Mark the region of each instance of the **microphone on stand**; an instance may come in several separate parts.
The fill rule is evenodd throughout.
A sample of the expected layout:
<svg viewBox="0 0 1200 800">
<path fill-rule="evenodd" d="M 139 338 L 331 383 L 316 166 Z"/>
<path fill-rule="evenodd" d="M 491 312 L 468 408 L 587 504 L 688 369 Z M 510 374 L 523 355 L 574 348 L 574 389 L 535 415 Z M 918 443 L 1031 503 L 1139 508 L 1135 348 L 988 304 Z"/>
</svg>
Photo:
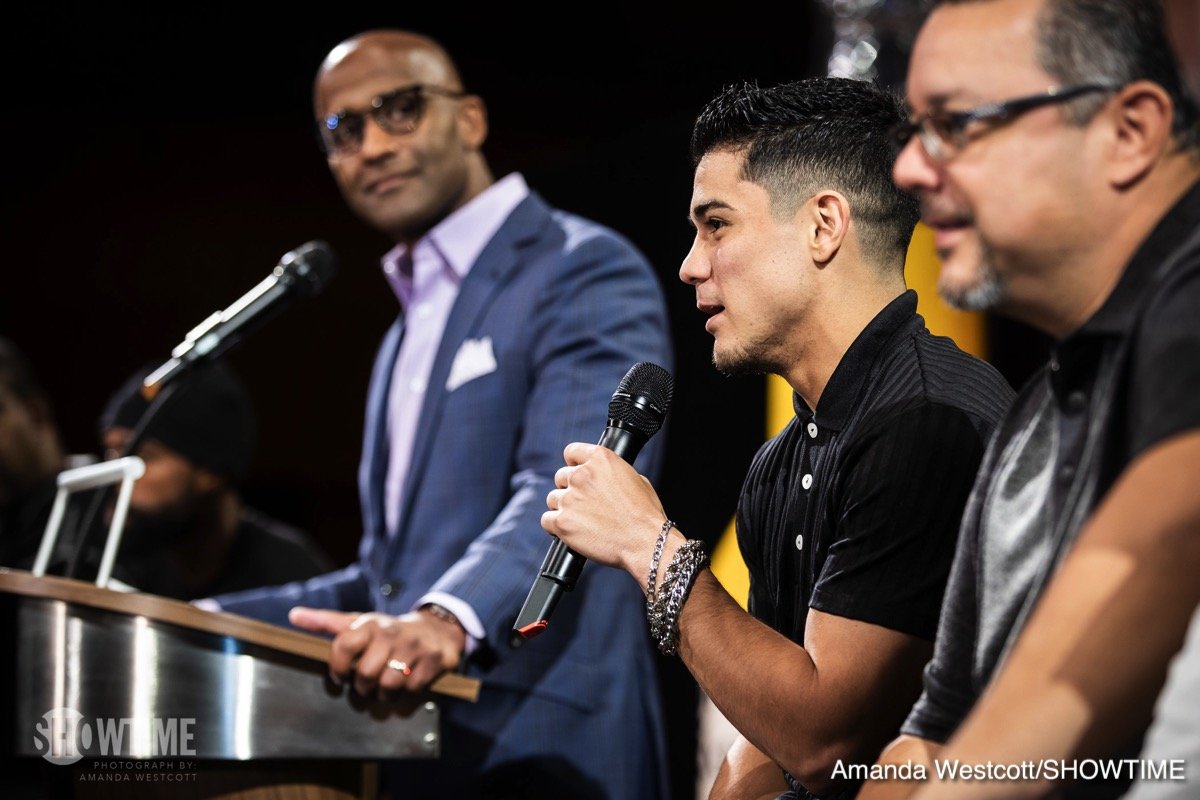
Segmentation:
<svg viewBox="0 0 1200 800">
<path fill-rule="evenodd" d="M 165 387 L 197 363 L 216 358 L 239 342 L 248 333 L 298 299 L 317 295 L 336 273 L 336 257 L 329 245 L 321 241 L 311 241 L 284 255 L 269 275 L 226 309 L 215 312 L 188 333 L 182 342 L 173 349 L 170 358 L 145 378 L 141 392 L 144 398 L 151 401 Z"/>
<path fill-rule="evenodd" d="M 136 453 L 152 418 L 169 401 L 176 387 L 174 382 L 196 365 L 215 359 L 241 341 L 244 336 L 299 298 L 317 295 L 336 273 L 337 259 L 329 245 L 322 241 L 314 240 L 286 253 L 268 276 L 227 308 L 211 315 L 189 333 L 173 351 L 171 357 L 144 379 L 140 393 L 149 403 L 123 448 L 122 457 Z M 81 520 L 78 543 L 67 568 L 66 577 L 77 577 L 92 543 L 97 534 L 96 522 L 108 491 L 101 491 L 94 495 Z"/>
<path fill-rule="evenodd" d="M 645 444 L 660 428 L 669 409 L 673 391 L 673 378 L 664 368 L 650 362 L 639 362 L 630 369 L 619 384 L 609 404 L 608 422 L 598 444 L 613 451 L 631 465 Z M 563 592 L 573 590 L 587 559 L 568 548 L 556 537 L 548 552 L 527 598 L 514 624 L 510 645 L 517 648 L 524 640 L 535 637 L 548 627 L 550 617 Z"/>
</svg>

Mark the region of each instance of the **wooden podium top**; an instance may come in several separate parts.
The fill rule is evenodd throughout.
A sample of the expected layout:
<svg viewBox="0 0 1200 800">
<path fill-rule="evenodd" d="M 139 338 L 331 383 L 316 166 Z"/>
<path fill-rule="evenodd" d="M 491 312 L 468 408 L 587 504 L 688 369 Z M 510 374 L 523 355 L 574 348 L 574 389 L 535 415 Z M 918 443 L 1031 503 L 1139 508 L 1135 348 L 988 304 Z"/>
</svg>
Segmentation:
<svg viewBox="0 0 1200 800">
<path fill-rule="evenodd" d="M 267 647 L 324 663 L 329 660 L 330 642 L 324 638 L 281 627 L 235 614 L 202 610 L 186 602 L 149 594 L 121 592 L 98 587 L 91 583 L 54 576 L 37 577 L 28 572 L 0 567 L 0 591 L 23 596 L 55 600 L 138 616 L 220 636 L 229 636 L 248 643 Z M 434 681 L 430 688 L 432 692 L 473 702 L 477 701 L 481 683 L 476 679 L 448 672 Z"/>
</svg>

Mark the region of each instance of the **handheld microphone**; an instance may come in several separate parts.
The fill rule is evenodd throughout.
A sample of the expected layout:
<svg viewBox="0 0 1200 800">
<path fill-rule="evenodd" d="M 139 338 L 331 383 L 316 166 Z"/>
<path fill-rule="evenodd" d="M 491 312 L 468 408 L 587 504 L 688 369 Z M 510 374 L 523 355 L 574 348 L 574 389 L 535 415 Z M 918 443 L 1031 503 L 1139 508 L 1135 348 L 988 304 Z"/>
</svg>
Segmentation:
<svg viewBox="0 0 1200 800">
<path fill-rule="evenodd" d="M 284 255 L 269 275 L 226 309 L 215 312 L 188 333 L 182 342 L 172 350 L 171 358 L 145 378 L 141 392 L 145 399 L 151 400 L 167 385 L 200 361 L 216 358 L 239 342 L 249 332 L 299 298 L 317 295 L 336 273 L 336 257 L 329 245 L 321 241 L 311 241 Z"/>
<path fill-rule="evenodd" d="M 639 362 L 630 369 L 619 384 L 610 401 L 607 426 L 597 444 L 613 451 L 628 463 L 632 464 L 645 443 L 659 430 L 669 409 L 673 391 L 673 379 L 669 372 L 652 362 Z M 511 646 L 516 647 L 524 640 L 538 635 L 548 627 L 550 617 L 564 591 L 572 591 L 587 559 L 571 550 L 556 537 L 544 560 L 539 573 L 514 624 Z"/>
</svg>

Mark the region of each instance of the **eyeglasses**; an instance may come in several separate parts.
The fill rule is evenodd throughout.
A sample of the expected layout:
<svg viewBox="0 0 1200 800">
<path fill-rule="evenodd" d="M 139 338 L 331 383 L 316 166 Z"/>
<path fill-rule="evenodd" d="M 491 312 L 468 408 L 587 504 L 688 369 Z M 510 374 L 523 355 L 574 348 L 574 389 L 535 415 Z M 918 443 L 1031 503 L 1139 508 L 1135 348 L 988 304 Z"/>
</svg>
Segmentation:
<svg viewBox="0 0 1200 800">
<path fill-rule="evenodd" d="M 420 84 L 398 88 L 373 98 L 370 110 L 362 113 L 345 110 L 326 116 L 319 124 L 319 141 L 322 149 L 330 158 L 354 154 L 362 147 L 366 115 L 370 115 L 379 127 L 390 134 L 399 135 L 411 133 L 419 125 L 431 95 L 458 99 L 466 96 L 465 92 Z"/>
<path fill-rule="evenodd" d="M 918 136 L 922 146 L 930 158 L 936 161 L 947 161 L 963 150 L 971 139 L 967 128 L 976 123 L 998 124 L 1009 121 L 1026 112 L 1044 106 L 1064 103 L 1085 94 L 1115 91 L 1118 87 L 1099 84 L 1089 84 L 1065 88 L 1054 88 L 1043 93 L 1000 102 L 986 104 L 964 111 L 950 111 L 940 108 L 932 109 L 914 119 L 896 126 L 892 131 L 893 142 L 902 150 L 914 135 Z"/>
</svg>

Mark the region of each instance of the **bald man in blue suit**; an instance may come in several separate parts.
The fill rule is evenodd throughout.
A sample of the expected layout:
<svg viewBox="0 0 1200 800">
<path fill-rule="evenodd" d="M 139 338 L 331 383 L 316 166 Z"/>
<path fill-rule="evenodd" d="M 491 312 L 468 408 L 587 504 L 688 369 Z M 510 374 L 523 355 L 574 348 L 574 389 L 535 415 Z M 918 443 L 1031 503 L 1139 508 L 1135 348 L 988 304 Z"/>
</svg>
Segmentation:
<svg viewBox="0 0 1200 800">
<path fill-rule="evenodd" d="M 314 104 L 331 170 L 351 208 L 398 243 L 384 259 L 384 272 L 403 309 L 378 352 L 368 396 L 360 488 L 365 529 L 356 563 L 339 572 L 305 582 L 213 598 L 226 611 L 335 636 L 330 666 L 362 692 L 421 689 L 446 670 L 460 669 L 483 680 L 479 703 L 444 700 L 442 758 L 387 764 L 384 781 L 395 797 L 658 798 L 666 795 L 665 733 L 656 673 L 639 589 L 614 571 L 587 569 L 545 633 L 515 650 L 508 645 L 513 623 L 550 543 L 539 521 L 566 443 L 600 435 L 613 391 L 632 364 L 647 360 L 671 369 L 672 356 L 662 287 L 643 255 L 617 232 L 550 207 L 515 173 L 495 181 L 481 151 L 488 127 L 482 100 L 465 92 L 455 66 L 439 44 L 403 31 L 372 31 L 352 38 L 333 49 L 316 77 Z M 636 467 L 652 479 L 660 473 L 662 434 L 642 451 Z"/>
</svg>

